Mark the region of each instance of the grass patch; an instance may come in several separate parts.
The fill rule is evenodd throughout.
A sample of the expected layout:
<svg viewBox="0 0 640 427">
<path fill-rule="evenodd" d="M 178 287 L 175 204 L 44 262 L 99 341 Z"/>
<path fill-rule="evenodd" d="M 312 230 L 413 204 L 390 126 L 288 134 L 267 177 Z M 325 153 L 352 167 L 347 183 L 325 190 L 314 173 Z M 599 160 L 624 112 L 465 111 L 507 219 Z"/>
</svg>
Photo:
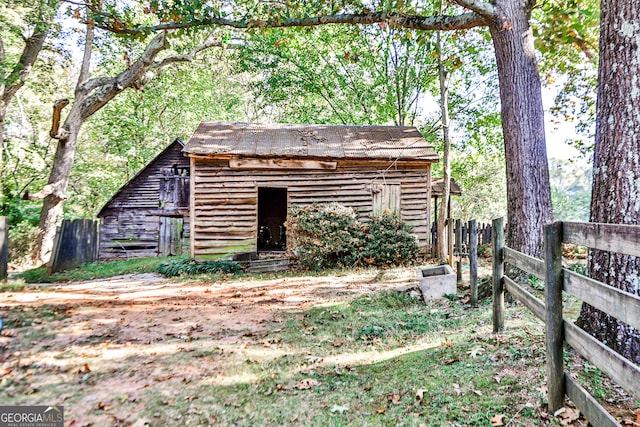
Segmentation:
<svg viewBox="0 0 640 427">
<path fill-rule="evenodd" d="M 169 259 L 165 257 L 153 257 L 151 258 L 139 258 L 123 260 L 103 261 L 88 263 L 76 269 L 52 274 L 48 276 L 46 267 L 37 268 L 25 271 L 16 275 L 15 277 L 22 280 L 27 283 L 50 283 L 89 280 L 109 277 L 126 274 L 131 274 L 146 273 L 155 271 L 161 263 Z"/>
<path fill-rule="evenodd" d="M 250 335 L 242 351 L 214 349 L 198 351 L 195 356 L 216 365 L 225 361 L 230 367 L 225 373 L 234 375 L 235 381 L 211 381 L 184 394 L 186 399 L 174 398 L 171 405 L 155 390 L 147 390 L 145 413 L 164 419 L 179 419 L 183 425 L 218 423 L 225 425 L 308 425 L 312 426 L 355 425 L 425 425 L 432 426 L 451 425 L 480 426 L 490 425 L 490 418 L 501 413 L 514 425 L 542 425 L 539 414 L 541 404 L 546 403 L 540 389 L 544 381 L 543 363 L 544 353 L 543 335 L 530 336 L 531 332 L 513 331 L 507 336 L 490 335 L 490 305 L 485 303 L 477 310 L 465 310 L 458 301 L 442 300 L 427 305 L 407 292 L 384 291 L 349 301 L 287 314 L 270 325 L 269 331 L 259 336 Z M 198 404 L 188 401 L 197 395 Z M 202 409 L 199 413 L 193 410 L 194 405 Z"/>
</svg>

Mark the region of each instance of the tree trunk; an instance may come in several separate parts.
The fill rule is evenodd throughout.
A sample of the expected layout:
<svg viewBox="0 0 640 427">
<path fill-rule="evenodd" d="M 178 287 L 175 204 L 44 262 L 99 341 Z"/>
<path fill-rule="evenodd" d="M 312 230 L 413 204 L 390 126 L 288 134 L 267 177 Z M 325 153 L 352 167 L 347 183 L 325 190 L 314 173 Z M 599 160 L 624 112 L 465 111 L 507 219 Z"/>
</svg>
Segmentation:
<svg viewBox="0 0 640 427">
<path fill-rule="evenodd" d="M 499 78 L 502 122 L 505 143 L 508 209 L 508 223 L 507 246 L 533 256 L 540 256 L 542 247 L 543 226 L 552 220 L 552 210 L 544 127 L 544 113 L 541 96 L 541 85 L 535 55 L 532 31 L 529 23 L 530 9 L 525 9 L 522 1 L 512 0 L 497 0 L 496 5 L 498 20 L 490 25 L 490 31 L 493 39 Z"/>
<path fill-rule="evenodd" d="M 59 139 L 48 183 L 54 187 L 53 192 L 44 198 L 39 224 L 39 232 L 36 244 L 36 263 L 45 264 L 50 260 L 56 235 L 58 219 L 62 218 L 64 202 L 66 198 L 66 192 L 75 155 L 79 131 L 82 124 L 78 111 L 72 111 L 66 121 L 67 125 L 68 135 Z"/>
<path fill-rule="evenodd" d="M 448 240 L 449 236 L 446 227 L 449 215 L 450 189 L 451 170 L 450 161 L 450 141 L 449 128 L 450 124 L 449 115 L 448 97 L 447 74 L 444 63 L 443 52 L 443 45 L 440 32 L 437 32 L 437 47 L 439 55 L 438 60 L 438 66 L 440 93 L 441 119 L 443 134 L 443 186 L 442 199 L 440 209 L 440 216 L 437 223 L 438 245 L 438 253 L 439 261 L 442 265 L 448 263 L 448 252 L 449 244 Z"/>
<path fill-rule="evenodd" d="M 629 1 L 613 0 L 603 0 L 601 4 L 600 49 L 598 80 L 596 131 L 590 222 L 595 222 L 640 225 L 640 117 L 637 106 L 640 101 L 640 66 L 637 22 L 640 22 L 640 9 Z M 640 332 L 587 304 L 583 305 L 577 324 L 616 351 L 636 363 L 640 363 Z M 639 295 L 640 260 L 634 257 L 593 250 L 589 254 L 588 276 L 635 295 Z"/>
</svg>

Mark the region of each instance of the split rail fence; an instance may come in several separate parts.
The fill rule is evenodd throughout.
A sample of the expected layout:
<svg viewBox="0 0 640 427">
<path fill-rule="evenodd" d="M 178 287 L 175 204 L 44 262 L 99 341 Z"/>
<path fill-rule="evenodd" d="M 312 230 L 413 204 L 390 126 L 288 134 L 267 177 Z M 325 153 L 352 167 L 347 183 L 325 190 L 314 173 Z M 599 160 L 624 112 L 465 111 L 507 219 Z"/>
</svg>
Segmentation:
<svg viewBox="0 0 640 427">
<path fill-rule="evenodd" d="M 549 411 L 553 413 L 564 406 L 565 393 L 594 426 L 620 426 L 617 420 L 611 415 L 570 375 L 564 372 L 563 347 L 565 342 L 607 375 L 636 399 L 640 400 L 640 367 L 617 353 L 563 317 L 562 292 L 566 292 L 640 330 L 640 298 L 636 296 L 574 272 L 562 267 L 562 243 L 573 243 L 591 248 L 640 257 L 640 226 L 588 223 L 555 222 L 544 227 L 544 261 L 534 258 L 504 246 L 503 219 L 499 218 L 493 221 L 493 323 L 494 333 L 504 328 L 504 289 L 520 301 L 545 323 L 547 356 L 546 365 Z M 538 299 L 504 273 L 505 263 L 545 281 L 545 302 Z"/>
</svg>

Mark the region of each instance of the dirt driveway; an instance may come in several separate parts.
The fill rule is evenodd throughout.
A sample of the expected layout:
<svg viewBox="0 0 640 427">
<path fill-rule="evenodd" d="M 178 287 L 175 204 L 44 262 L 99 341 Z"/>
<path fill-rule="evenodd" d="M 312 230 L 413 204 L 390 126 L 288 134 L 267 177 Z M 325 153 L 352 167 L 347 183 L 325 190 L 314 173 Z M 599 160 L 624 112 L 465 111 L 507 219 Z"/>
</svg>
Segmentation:
<svg viewBox="0 0 640 427">
<path fill-rule="evenodd" d="M 380 274 L 374 271 L 342 276 L 284 278 L 259 281 L 203 283 L 175 283 L 154 274 L 134 275 L 34 289 L 23 292 L 1 294 L 0 312 L 5 325 L 0 337 L 0 395 L 6 404 L 65 404 L 66 419 L 70 425 L 140 425 L 149 421 L 136 417 L 146 405 L 140 397 L 148 388 L 154 388 L 160 397 L 170 403 L 174 393 L 188 393 L 188 388 L 207 379 L 223 383 L 230 370 L 219 363 L 231 363 L 232 358 L 223 362 L 207 356 L 213 352 L 242 353 L 249 342 L 256 342 L 268 322 L 278 322 L 280 312 L 301 310 L 320 304 L 330 304 L 345 297 L 371 293 L 381 289 L 406 288 L 414 284 L 413 270 L 398 270 Z"/>
</svg>

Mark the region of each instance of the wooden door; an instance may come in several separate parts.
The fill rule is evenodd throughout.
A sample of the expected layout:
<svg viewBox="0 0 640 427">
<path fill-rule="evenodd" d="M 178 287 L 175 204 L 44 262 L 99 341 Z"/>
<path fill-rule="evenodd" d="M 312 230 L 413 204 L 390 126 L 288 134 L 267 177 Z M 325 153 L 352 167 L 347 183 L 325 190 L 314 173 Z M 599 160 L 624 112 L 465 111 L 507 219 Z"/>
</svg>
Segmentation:
<svg viewBox="0 0 640 427">
<path fill-rule="evenodd" d="M 386 211 L 394 215 L 400 215 L 400 202 L 401 188 L 400 184 L 386 184 L 382 185 L 376 186 L 373 192 L 373 216 L 380 216 Z"/>
<path fill-rule="evenodd" d="M 158 252 L 160 256 L 176 256 L 182 254 L 183 217 L 178 217 L 160 216 Z"/>
</svg>

